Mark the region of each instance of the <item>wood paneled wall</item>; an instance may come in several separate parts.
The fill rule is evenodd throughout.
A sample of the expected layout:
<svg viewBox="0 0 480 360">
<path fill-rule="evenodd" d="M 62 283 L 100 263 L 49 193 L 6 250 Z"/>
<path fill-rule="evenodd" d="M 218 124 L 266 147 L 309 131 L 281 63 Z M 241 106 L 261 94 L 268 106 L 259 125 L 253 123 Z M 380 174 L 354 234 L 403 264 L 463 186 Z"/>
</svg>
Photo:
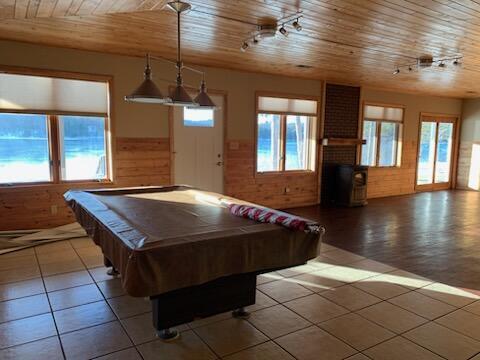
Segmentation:
<svg viewBox="0 0 480 360">
<path fill-rule="evenodd" d="M 43 185 L 24 187 L 6 188 L 0 188 L 0 230 L 46 228 L 62 225 L 74 221 L 73 215 L 63 200 L 63 193 L 72 188 L 90 188 L 136 186 L 165 185 L 170 183 L 170 151 L 168 138 L 117 138 L 114 157 L 116 170 L 115 182 L 111 184 L 87 184 Z M 52 206 L 57 208 L 53 210 L 52 214 Z"/>
<path fill-rule="evenodd" d="M 410 194 L 415 192 L 415 175 L 416 161 L 417 145 L 416 141 L 406 141 L 403 143 L 402 154 L 402 161 L 400 167 L 396 167 L 380 168 L 370 167 L 368 177 L 368 190 L 367 197 L 372 198 Z"/>
<path fill-rule="evenodd" d="M 225 180 L 225 193 L 228 195 L 267 206 L 277 208 L 286 208 L 305 205 L 309 205 L 317 203 L 319 190 L 317 173 L 299 173 L 288 175 L 259 175 L 255 176 L 254 161 L 255 154 L 254 141 L 244 140 L 229 140 L 226 147 Z M 284 191 L 288 187 L 288 192 Z"/>
</svg>

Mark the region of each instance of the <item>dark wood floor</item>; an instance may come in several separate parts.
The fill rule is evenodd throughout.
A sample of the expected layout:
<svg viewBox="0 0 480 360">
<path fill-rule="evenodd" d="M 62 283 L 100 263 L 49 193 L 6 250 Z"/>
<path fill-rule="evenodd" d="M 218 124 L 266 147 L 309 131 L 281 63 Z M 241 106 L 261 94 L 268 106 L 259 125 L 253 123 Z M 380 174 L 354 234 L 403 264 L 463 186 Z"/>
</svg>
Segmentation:
<svg viewBox="0 0 480 360">
<path fill-rule="evenodd" d="M 451 285 L 480 290 L 480 193 L 465 191 L 439 191 L 379 199 L 372 199 L 366 207 L 356 208 L 332 208 L 310 207 L 291 209 L 292 212 L 318 221 L 326 227 L 325 242 L 341 248 L 390 265 Z"/>
</svg>

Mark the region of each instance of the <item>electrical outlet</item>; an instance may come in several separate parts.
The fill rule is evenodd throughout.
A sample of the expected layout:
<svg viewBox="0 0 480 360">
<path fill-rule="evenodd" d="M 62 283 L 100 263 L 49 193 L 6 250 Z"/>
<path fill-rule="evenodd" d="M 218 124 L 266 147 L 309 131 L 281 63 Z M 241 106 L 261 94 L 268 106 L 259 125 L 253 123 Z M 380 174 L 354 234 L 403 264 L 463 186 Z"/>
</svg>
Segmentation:
<svg viewBox="0 0 480 360">
<path fill-rule="evenodd" d="M 56 215 L 58 212 L 58 206 L 56 205 L 51 205 L 51 213 L 52 215 Z"/>
</svg>

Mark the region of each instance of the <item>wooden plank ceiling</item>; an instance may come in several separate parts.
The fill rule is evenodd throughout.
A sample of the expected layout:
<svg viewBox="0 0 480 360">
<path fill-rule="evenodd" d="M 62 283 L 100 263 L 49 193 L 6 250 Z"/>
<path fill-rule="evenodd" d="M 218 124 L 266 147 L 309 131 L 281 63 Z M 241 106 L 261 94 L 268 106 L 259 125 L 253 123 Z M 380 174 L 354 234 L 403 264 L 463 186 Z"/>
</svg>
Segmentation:
<svg viewBox="0 0 480 360">
<path fill-rule="evenodd" d="M 202 65 L 348 83 L 400 91 L 458 97 L 480 97 L 480 2 L 469 0 L 190 0 L 193 9 L 182 16 L 182 46 L 185 62 Z M 63 47 L 137 56 L 143 56 L 146 52 L 174 59 L 176 44 L 176 16 L 164 7 L 166 0 L 0 0 L 0 38 Z M 267 18 L 279 18 L 299 10 L 303 10 L 302 33 L 291 29 L 287 39 L 279 34 L 274 38 L 265 40 L 243 52 L 238 49 L 245 37 Z M 409 63 L 426 53 L 435 57 L 444 57 L 460 54 L 464 55 L 463 66 L 457 68 L 450 64 L 445 68 L 433 67 L 425 70 L 392 74 L 396 66 Z"/>
</svg>

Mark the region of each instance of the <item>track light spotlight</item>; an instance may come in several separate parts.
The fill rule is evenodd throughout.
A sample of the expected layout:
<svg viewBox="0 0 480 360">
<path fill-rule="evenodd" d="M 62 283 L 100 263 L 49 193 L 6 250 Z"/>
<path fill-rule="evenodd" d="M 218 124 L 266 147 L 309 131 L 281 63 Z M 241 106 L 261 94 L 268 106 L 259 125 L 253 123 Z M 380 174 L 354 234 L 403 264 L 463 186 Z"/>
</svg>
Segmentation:
<svg viewBox="0 0 480 360">
<path fill-rule="evenodd" d="M 241 47 L 241 51 L 244 52 L 248 49 L 249 45 L 248 42 L 245 41 L 245 43 L 244 41 Z"/>
<path fill-rule="evenodd" d="M 299 19 L 296 19 L 292 24 L 292 25 L 295 29 L 296 30 L 300 32 L 302 30 L 302 26 L 299 23 Z"/>
<path fill-rule="evenodd" d="M 446 66 L 446 65 L 442 60 L 438 65 L 438 67 L 443 68 L 447 67 Z"/>
<path fill-rule="evenodd" d="M 452 64 L 455 66 L 459 66 L 460 64 L 461 63 L 457 60 L 459 59 L 455 59 Z"/>
<path fill-rule="evenodd" d="M 400 73 L 400 69 L 398 68 L 392 73 L 395 75 Z"/>
<path fill-rule="evenodd" d="M 413 69 L 410 65 L 408 69 L 409 72 L 413 71 Z"/>
<path fill-rule="evenodd" d="M 258 45 L 259 41 L 259 38 L 258 40 L 255 36 L 252 40 L 252 44 L 254 45 Z"/>
<path fill-rule="evenodd" d="M 285 28 L 283 24 L 280 29 L 279 30 L 279 31 L 283 36 L 288 37 L 288 32 Z"/>
</svg>

